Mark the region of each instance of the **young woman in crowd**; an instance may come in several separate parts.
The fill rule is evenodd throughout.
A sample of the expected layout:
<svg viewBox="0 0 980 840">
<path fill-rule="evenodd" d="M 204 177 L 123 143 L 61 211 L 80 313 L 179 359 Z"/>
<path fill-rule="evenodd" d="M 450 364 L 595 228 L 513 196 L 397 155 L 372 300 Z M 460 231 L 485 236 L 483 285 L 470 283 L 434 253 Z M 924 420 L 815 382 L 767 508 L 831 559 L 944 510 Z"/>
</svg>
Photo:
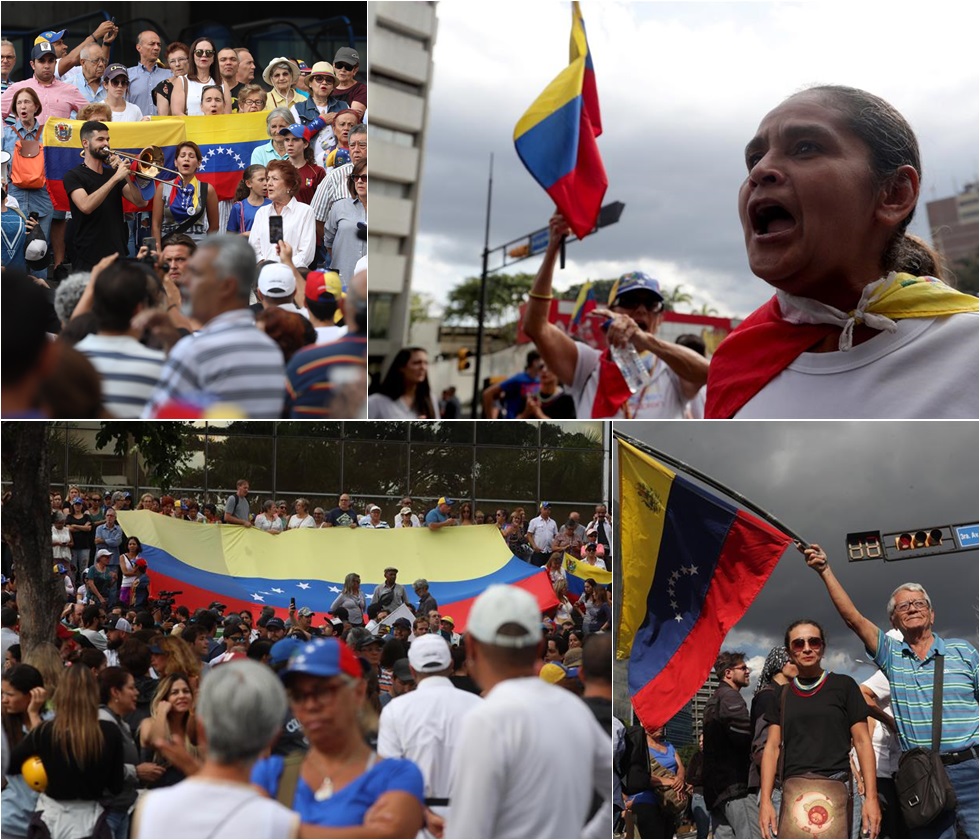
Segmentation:
<svg viewBox="0 0 980 840">
<path fill-rule="evenodd" d="M 360 588 L 361 579 L 358 574 L 351 572 L 345 578 L 343 589 L 330 607 L 329 612 L 333 613 L 337 607 L 346 607 L 348 616 L 348 621 L 352 627 L 363 627 L 363 617 L 366 610 L 366 599 Z"/>
<path fill-rule="evenodd" d="M 377 391 L 368 397 L 368 414 L 371 419 L 439 419 L 431 398 L 431 391 L 428 379 L 428 355 L 426 349 L 419 347 L 409 347 L 398 351 Z"/>
<path fill-rule="evenodd" d="M 173 672 L 163 677 L 158 684 L 151 706 L 151 716 L 140 724 L 137 740 L 140 748 L 140 761 L 156 763 L 164 768 L 162 774 L 149 787 L 165 787 L 175 784 L 194 772 L 198 766 L 197 735 L 194 713 L 195 695 L 187 675 L 181 672 Z M 179 764 L 175 764 L 154 746 L 159 739 L 179 745 L 183 759 Z"/>
<path fill-rule="evenodd" d="M 120 564 L 121 580 L 119 596 L 120 603 L 127 608 L 132 602 L 133 588 L 139 576 L 137 565 L 138 560 L 142 559 L 142 545 L 138 537 L 132 536 L 127 541 L 125 551 L 120 554 Z"/>
<path fill-rule="evenodd" d="M 215 80 L 215 48 L 209 38 L 199 38 L 192 43 L 190 50 L 190 59 L 191 67 L 186 76 L 180 77 L 180 83 L 175 85 L 171 100 L 171 109 L 173 114 L 202 115 L 202 96 L 205 88 L 221 84 L 220 77 Z M 230 113 L 231 96 L 229 90 L 224 90 L 224 113 Z"/>
<path fill-rule="evenodd" d="M 158 242 L 177 231 L 187 234 L 196 242 L 202 242 L 208 234 L 218 233 L 219 212 L 217 192 L 209 185 L 203 183 L 197 177 L 203 158 L 200 147 L 192 141 L 182 141 L 175 149 L 174 167 L 180 176 L 171 183 L 157 183 L 153 199 L 151 229 Z"/>
<path fill-rule="evenodd" d="M 227 227 L 228 233 L 236 233 L 247 235 L 251 230 L 257 210 L 271 202 L 266 193 L 266 181 L 267 175 L 265 166 L 260 164 L 254 164 L 245 169 L 241 181 L 236 189 L 235 200 L 231 207 Z"/>
</svg>

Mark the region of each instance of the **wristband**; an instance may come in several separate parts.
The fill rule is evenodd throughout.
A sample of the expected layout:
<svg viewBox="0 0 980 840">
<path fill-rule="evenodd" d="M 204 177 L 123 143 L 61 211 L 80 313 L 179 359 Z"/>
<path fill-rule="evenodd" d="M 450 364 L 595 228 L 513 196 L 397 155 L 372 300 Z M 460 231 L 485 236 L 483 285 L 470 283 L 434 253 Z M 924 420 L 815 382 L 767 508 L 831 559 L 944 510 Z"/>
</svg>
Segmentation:
<svg viewBox="0 0 980 840">
<path fill-rule="evenodd" d="M 538 300 L 549 301 L 553 299 L 553 294 L 544 295 L 533 292 L 529 292 L 529 297 L 533 299 Z"/>
</svg>

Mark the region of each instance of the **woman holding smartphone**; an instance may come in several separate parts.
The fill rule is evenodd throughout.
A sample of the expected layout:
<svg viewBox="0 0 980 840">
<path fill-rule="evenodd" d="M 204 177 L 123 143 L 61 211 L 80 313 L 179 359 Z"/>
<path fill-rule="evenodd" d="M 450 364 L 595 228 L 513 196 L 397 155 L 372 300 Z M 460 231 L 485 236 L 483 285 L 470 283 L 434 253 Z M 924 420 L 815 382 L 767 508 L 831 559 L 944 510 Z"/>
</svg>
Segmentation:
<svg viewBox="0 0 980 840">
<path fill-rule="evenodd" d="M 296 168 L 287 161 L 272 160 L 267 167 L 267 195 L 271 203 L 260 208 L 256 211 L 248 242 L 255 249 L 257 261 L 281 262 L 279 241 L 289 242 L 293 250 L 292 262 L 302 274 L 312 266 L 316 248 L 315 219 L 311 207 L 296 201 L 295 194 L 300 186 Z"/>
</svg>

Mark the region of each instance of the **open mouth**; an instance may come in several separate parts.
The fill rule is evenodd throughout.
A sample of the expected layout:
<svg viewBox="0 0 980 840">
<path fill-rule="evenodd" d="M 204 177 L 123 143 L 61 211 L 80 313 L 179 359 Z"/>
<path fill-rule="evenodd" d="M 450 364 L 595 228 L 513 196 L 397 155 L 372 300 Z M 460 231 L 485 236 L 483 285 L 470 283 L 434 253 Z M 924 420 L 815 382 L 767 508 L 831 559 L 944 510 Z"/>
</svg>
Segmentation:
<svg viewBox="0 0 980 840">
<path fill-rule="evenodd" d="M 780 204 L 773 202 L 760 202 L 749 209 L 750 220 L 754 233 L 758 236 L 763 236 L 786 232 L 796 226 L 796 221 L 793 215 Z"/>
</svg>

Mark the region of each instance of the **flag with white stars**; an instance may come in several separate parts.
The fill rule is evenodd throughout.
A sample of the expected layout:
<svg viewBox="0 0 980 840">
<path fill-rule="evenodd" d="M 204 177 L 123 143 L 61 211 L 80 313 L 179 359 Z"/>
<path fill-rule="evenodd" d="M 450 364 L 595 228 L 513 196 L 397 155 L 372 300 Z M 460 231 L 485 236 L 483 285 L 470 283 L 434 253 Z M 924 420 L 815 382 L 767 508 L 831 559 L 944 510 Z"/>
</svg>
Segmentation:
<svg viewBox="0 0 980 840">
<path fill-rule="evenodd" d="M 728 631 L 739 621 L 765 583 L 792 538 L 752 514 L 668 468 L 626 442 L 619 439 L 620 511 L 623 594 L 617 645 L 617 658 L 629 658 L 629 688 L 637 714 L 646 726 L 666 723 L 694 695 L 709 673 Z"/>
</svg>

